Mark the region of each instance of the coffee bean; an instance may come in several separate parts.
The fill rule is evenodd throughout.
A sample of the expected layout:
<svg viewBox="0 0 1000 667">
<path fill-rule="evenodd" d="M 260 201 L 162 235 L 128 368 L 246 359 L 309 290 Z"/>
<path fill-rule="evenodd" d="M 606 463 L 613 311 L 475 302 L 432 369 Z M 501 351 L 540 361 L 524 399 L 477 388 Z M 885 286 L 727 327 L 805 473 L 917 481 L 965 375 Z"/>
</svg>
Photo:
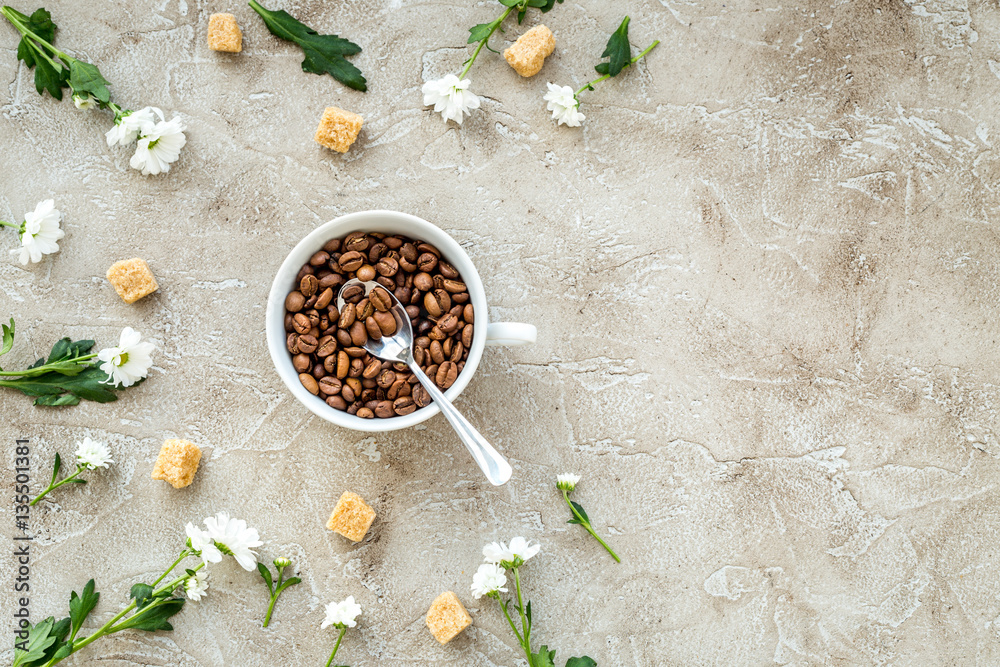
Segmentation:
<svg viewBox="0 0 1000 667">
<path fill-rule="evenodd" d="M 360 358 L 353 358 L 350 364 L 350 368 L 348 374 L 348 379 L 356 379 L 361 377 L 364 369 L 364 361 Z M 355 390 L 360 394 L 360 386 Z"/>
<path fill-rule="evenodd" d="M 389 248 L 394 249 L 399 249 L 406 241 L 402 237 L 398 236 L 387 236 L 382 240 Z"/>
<path fill-rule="evenodd" d="M 342 381 L 335 377 L 327 375 L 320 379 L 318 385 L 319 391 L 329 396 L 331 396 L 339 393 L 342 387 Z"/>
<path fill-rule="evenodd" d="M 303 373 L 309 370 L 311 366 L 311 361 L 308 354 L 298 353 L 292 357 L 293 366 L 298 373 Z"/>
<path fill-rule="evenodd" d="M 437 326 L 446 334 L 450 336 L 452 334 L 458 329 L 459 321 L 457 316 L 449 312 L 440 319 Z"/>
<path fill-rule="evenodd" d="M 445 356 L 441 342 L 438 340 L 433 340 L 430 344 L 429 349 L 430 357 L 434 363 L 440 364 L 445 360 Z"/>
<path fill-rule="evenodd" d="M 379 261 L 375 268 L 381 276 L 394 276 L 399 269 L 399 264 L 393 257 L 382 257 Z"/>
<path fill-rule="evenodd" d="M 292 291 L 287 295 L 285 302 L 285 307 L 287 311 L 294 313 L 298 312 L 303 308 L 307 298 L 299 291 Z"/>
<path fill-rule="evenodd" d="M 470 323 L 463 327 L 461 333 L 461 341 L 466 348 L 471 348 L 474 336 L 474 325 Z"/>
<path fill-rule="evenodd" d="M 416 248 L 419 253 L 430 253 L 434 255 L 439 258 L 441 257 L 440 251 L 434 246 L 425 242 L 421 242 L 417 244 Z"/>
<path fill-rule="evenodd" d="M 462 317 L 466 323 L 474 323 L 474 309 L 471 303 L 464 306 L 463 311 Z"/>
<path fill-rule="evenodd" d="M 400 396 L 404 386 L 407 384 L 404 378 L 398 377 L 396 379 L 386 392 L 386 398 L 389 400 L 394 400 Z"/>
<path fill-rule="evenodd" d="M 376 417 L 373 411 L 367 407 L 362 407 L 356 412 L 356 416 L 367 419 L 370 419 Z"/>
<path fill-rule="evenodd" d="M 368 298 L 364 298 L 355 306 L 357 319 L 364 321 L 374 313 L 374 308 Z"/>
<path fill-rule="evenodd" d="M 364 406 L 357 402 L 349 404 L 346 410 L 347 414 L 351 415 L 355 415 L 360 408 Z"/>
<path fill-rule="evenodd" d="M 444 261 L 440 261 L 438 269 L 440 273 L 445 280 L 445 283 L 453 281 L 461 276 L 456 269 L 450 264 Z M 455 291 L 464 291 L 464 284 L 462 289 Z"/>
<path fill-rule="evenodd" d="M 396 415 L 393 407 L 393 402 L 386 400 L 378 401 L 378 402 L 374 410 L 375 416 L 382 418 L 388 418 Z"/>
<path fill-rule="evenodd" d="M 374 317 L 370 316 L 365 321 L 365 328 L 368 334 L 369 339 L 376 340 L 381 340 L 382 336 L 382 332 Z"/>
<path fill-rule="evenodd" d="M 293 328 L 296 333 L 303 334 L 309 332 L 312 327 L 312 324 L 307 316 L 302 313 L 296 313 L 293 318 Z"/>
<path fill-rule="evenodd" d="M 372 379 L 377 377 L 381 372 L 381 362 L 377 359 L 373 358 L 365 367 L 363 374 L 363 377 L 367 379 Z"/>
<path fill-rule="evenodd" d="M 420 313 L 420 307 L 413 305 L 409 305 L 405 307 L 407 315 L 411 321 L 419 317 Z"/>
<path fill-rule="evenodd" d="M 388 311 L 393 306 L 392 298 L 387 290 L 382 287 L 377 287 L 368 294 L 369 301 L 376 310 L 382 312 Z"/>
<path fill-rule="evenodd" d="M 387 389 L 396 381 L 396 373 L 390 369 L 385 369 L 380 372 L 377 379 L 377 383 L 380 388 Z"/>
<path fill-rule="evenodd" d="M 316 380 L 310 373 L 299 373 L 299 379 L 302 385 L 311 393 L 315 395 L 318 394 L 319 388 Z"/>
<path fill-rule="evenodd" d="M 376 273 L 376 268 L 369 264 L 364 264 L 359 268 L 357 270 L 356 277 L 363 282 L 367 282 L 375 279 Z"/>
<path fill-rule="evenodd" d="M 330 257 L 329 253 L 321 249 L 312 255 L 309 261 L 309 265 L 313 267 L 323 266 L 329 261 Z"/>
<path fill-rule="evenodd" d="M 435 378 L 436 384 L 444 389 L 451 387 L 457 379 L 458 371 L 457 366 L 454 362 L 446 361 L 440 365 Z"/>
<path fill-rule="evenodd" d="M 412 395 L 413 398 L 418 407 L 426 407 L 432 403 L 431 396 L 423 386 L 418 385 L 413 388 Z"/>
<path fill-rule="evenodd" d="M 397 330 L 397 324 L 394 316 L 388 312 L 376 312 L 372 318 L 376 323 L 382 335 L 391 336 L 395 334 Z"/>
<path fill-rule="evenodd" d="M 417 406 L 413 398 L 409 396 L 405 396 L 396 399 L 393 403 L 393 410 L 399 415 L 406 415 L 410 414 L 416 410 Z"/>
<path fill-rule="evenodd" d="M 347 377 L 350 367 L 350 357 L 348 357 L 347 353 L 342 350 L 337 355 L 337 362 L 336 375 L 339 379 L 343 379 Z"/>
<path fill-rule="evenodd" d="M 307 275 L 302 277 L 299 284 L 299 291 L 307 298 L 316 294 L 319 282 L 315 275 Z"/>
<path fill-rule="evenodd" d="M 414 347 L 413 353 L 414 359 L 418 366 L 423 366 L 427 357 L 426 348 Z"/>
<path fill-rule="evenodd" d="M 310 354 L 316 351 L 318 347 L 318 342 L 316 338 L 309 334 L 304 334 L 299 337 L 298 348 L 301 353 Z"/>
<path fill-rule="evenodd" d="M 340 294 L 346 303 L 356 303 L 362 299 L 365 291 L 363 285 L 353 284 L 344 288 Z"/>
<path fill-rule="evenodd" d="M 423 292 L 428 292 L 433 290 L 434 286 L 434 282 L 432 277 L 429 273 L 421 272 L 414 275 L 413 282 L 413 286 Z"/>
<path fill-rule="evenodd" d="M 356 397 L 354 390 L 351 386 L 346 383 L 342 385 L 340 393 L 344 400 L 351 404 L 354 401 Z"/>
<path fill-rule="evenodd" d="M 452 307 L 450 295 L 444 289 L 438 288 L 432 292 L 428 292 L 424 298 L 424 306 L 430 316 L 436 318 L 440 317 Z"/>
<path fill-rule="evenodd" d="M 324 250 L 331 254 L 339 251 L 341 246 L 341 239 L 332 239 L 323 246 L 323 250 Z"/>
<path fill-rule="evenodd" d="M 364 323 L 360 320 L 356 320 L 350 329 L 351 338 L 354 345 L 359 347 L 364 345 L 367 340 L 367 334 Z"/>
<path fill-rule="evenodd" d="M 353 346 L 353 341 L 350 335 L 349 330 L 345 329 L 337 329 L 334 335 L 337 340 L 339 344 L 345 347 Z"/>
<path fill-rule="evenodd" d="M 320 292 L 317 297 L 314 307 L 318 309 L 323 309 L 327 308 L 333 299 L 333 289 L 329 287 Z"/>
<path fill-rule="evenodd" d="M 343 246 L 346 251 L 355 251 L 362 252 L 368 249 L 369 245 L 369 241 L 366 235 L 361 232 L 355 232 L 344 238 Z"/>
<path fill-rule="evenodd" d="M 433 271 L 438 266 L 438 257 L 431 253 L 427 253 L 425 252 L 419 256 L 416 263 L 419 270 L 426 273 Z"/>
<path fill-rule="evenodd" d="M 339 316 L 338 325 L 341 329 L 349 329 L 354 323 L 356 319 L 356 308 L 354 304 L 349 303 L 345 303 L 343 308 L 340 312 Z"/>
<path fill-rule="evenodd" d="M 362 358 L 366 356 L 367 352 L 361 347 L 353 346 L 349 346 L 344 349 L 348 356 L 352 358 Z"/>
<path fill-rule="evenodd" d="M 341 269 L 348 272 L 356 272 L 364 263 L 364 258 L 360 252 L 354 251 L 343 253 L 338 261 Z"/>
<path fill-rule="evenodd" d="M 330 396 L 326 399 L 326 403 L 331 407 L 335 409 L 343 411 L 347 409 L 348 405 L 347 401 L 343 397 L 339 395 L 333 395 L 335 396 Z"/>
<path fill-rule="evenodd" d="M 321 358 L 328 357 L 336 351 L 337 343 L 333 336 L 327 335 L 320 339 L 316 351 L 316 355 Z"/>
<path fill-rule="evenodd" d="M 447 336 L 441 329 L 441 328 L 435 325 L 427 334 L 430 339 L 435 340 L 442 340 Z"/>
<path fill-rule="evenodd" d="M 337 354 L 332 354 L 325 358 L 323 362 L 324 370 L 329 374 L 335 374 L 337 365 Z"/>
<path fill-rule="evenodd" d="M 286 346 L 288 350 L 292 355 L 299 354 L 298 344 L 299 336 L 301 335 L 293 332 L 288 334 L 286 338 Z"/>
</svg>

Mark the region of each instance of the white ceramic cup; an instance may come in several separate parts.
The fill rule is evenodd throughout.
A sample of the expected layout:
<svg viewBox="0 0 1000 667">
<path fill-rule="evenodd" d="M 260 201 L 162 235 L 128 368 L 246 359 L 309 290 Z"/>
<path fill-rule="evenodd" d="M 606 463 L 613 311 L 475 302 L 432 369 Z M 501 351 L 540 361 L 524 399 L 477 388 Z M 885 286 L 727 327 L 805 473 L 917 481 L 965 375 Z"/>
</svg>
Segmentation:
<svg viewBox="0 0 1000 667">
<path fill-rule="evenodd" d="M 310 393 L 300 382 L 286 346 L 287 333 L 284 328 L 285 298 L 296 285 L 295 279 L 301 267 L 328 241 L 356 231 L 398 234 L 435 245 L 441 252 L 443 257 L 458 270 L 467 286 L 475 314 L 475 328 L 472 345 L 463 371 L 444 395 L 453 402 L 469 383 L 477 368 L 486 345 L 523 345 L 535 342 L 537 333 L 533 325 L 518 323 L 489 323 L 486 297 L 479 274 L 468 255 L 452 237 L 431 223 L 410 214 L 384 210 L 377 210 L 348 214 L 319 226 L 293 248 L 280 267 L 271 287 L 266 308 L 266 334 L 269 352 L 278 374 L 296 399 L 316 415 L 336 425 L 360 431 L 379 432 L 403 429 L 423 422 L 439 413 L 438 407 L 433 403 L 408 415 L 382 419 L 364 419 L 330 407 L 323 399 Z"/>
</svg>

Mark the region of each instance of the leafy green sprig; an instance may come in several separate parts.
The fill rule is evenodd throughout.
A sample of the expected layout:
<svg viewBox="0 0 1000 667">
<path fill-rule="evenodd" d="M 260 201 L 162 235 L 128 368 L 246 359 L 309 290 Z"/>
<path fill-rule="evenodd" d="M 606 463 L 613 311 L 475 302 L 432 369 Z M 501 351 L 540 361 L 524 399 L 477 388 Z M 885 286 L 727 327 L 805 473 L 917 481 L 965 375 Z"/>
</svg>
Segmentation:
<svg viewBox="0 0 1000 667">
<path fill-rule="evenodd" d="M 579 94 L 586 90 L 594 90 L 594 85 L 617 76 L 626 68 L 638 62 L 654 49 L 661 42 L 657 39 L 638 55 L 634 57 L 631 56 L 631 45 L 628 38 L 628 28 L 630 21 L 630 17 L 626 15 L 621 24 L 611 36 L 604 51 L 601 56 L 602 59 L 607 58 L 607 62 L 599 62 L 594 69 L 602 76 L 587 83 L 576 91 L 574 95 L 579 103 Z"/>
<path fill-rule="evenodd" d="M 580 479 L 578 475 L 570 474 L 558 475 L 557 487 L 562 493 L 563 497 L 573 516 L 566 523 L 580 525 L 593 537 L 597 540 L 614 559 L 618 563 L 622 562 L 619 557 L 609 545 L 599 536 L 596 533 L 592 527 L 588 516 L 583 507 L 578 503 L 569 499 L 569 495 L 575 488 Z"/>
<path fill-rule="evenodd" d="M 268 567 L 262 563 L 257 562 L 257 569 L 268 588 L 270 599 L 263 625 L 264 628 L 268 628 L 273 610 L 278 598 L 284 590 L 294 585 L 301 583 L 301 579 L 297 575 L 284 580 L 284 570 L 292 565 L 291 559 L 280 557 L 273 561 L 277 574 L 275 581 Z"/>
<path fill-rule="evenodd" d="M 302 48 L 305 58 L 301 64 L 303 71 L 316 74 L 328 73 L 338 81 L 351 88 L 363 92 L 367 90 L 367 82 L 359 69 L 343 57 L 362 52 L 361 46 L 336 35 L 324 35 L 305 25 L 283 10 L 268 10 L 254 0 L 250 0 L 249 5 L 261 17 L 272 34 L 282 39 L 293 42 Z"/>
<path fill-rule="evenodd" d="M 57 481 L 58 476 L 61 466 L 61 456 L 56 452 L 50 484 L 44 490 L 29 503 L 29 506 L 34 506 L 48 494 L 52 491 L 67 483 L 82 484 L 87 484 L 86 480 L 78 478 L 78 475 L 91 467 L 78 462 L 76 471 L 61 480 Z"/>
<path fill-rule="evenodd" d="M 471 55 L 463 64 L 464 68 L 457 78 L 463 79 L 470 69 L 484 47 L 496 53 L 500 53 L 488 45 L 490 39 L 497 30 L 503 32 L 502 25 L 505 20 L 512 12 L 516 11 L 518 25 L 522 22 L 529 7 L 537 8 L 543 13 L 549 12 L 557 2 L 561 4 L 564 0 L 498 0 L 505 8 L 498 18 L 489 23 L 478 24 L 469 29 L 470 35 L 466 44 L 478 44 Z"/>
<path fill-rule="evenodd" d="M 117 400 L 114 388 L 108 384 L 109 376 L 93 363 L 98 354 L 90 352 L 96 342 L 92 340 L 73 341 L 67 337 L 59 340 L 52 348 L 48 356 L 39 359 L 27 369 L 20 371 L 8 371 L 0 368 L 0 386 L 16 389 L 29 396 L 35 397 L 34 406 L 55 406 L 76 405 L 83 399 L 105 404 Z M 4 355 L 13 347 L 15 323 L 12 317 L 9 325 L 1 325 L 3 338 L 0 356 Z"/>
<path fill-rule="evenodd" d="M 182 610 L 186 600 L 174 594 L 179 590 L 205 566 L 203 562 L 160 585 L 185 558 L 196 553 L 186 548 L 169 568 L 151 584 L 137 583 L 131 587 L 129 604 L 111 619 L 89 635 L 76 639 L 84 622 L 98 603 L 100 595 L 95 589 L 94 579 L 89 580 L 80 594 L 71 591 L 69 616 L 58 621 L 52 616 L 30 627 L 26 638 L 16 642 L 13 667 L 51 667 L 90 644 L 105 636 L 130 628 L 150 632 L 173 630 L 169 619 Z"/>
</svg>

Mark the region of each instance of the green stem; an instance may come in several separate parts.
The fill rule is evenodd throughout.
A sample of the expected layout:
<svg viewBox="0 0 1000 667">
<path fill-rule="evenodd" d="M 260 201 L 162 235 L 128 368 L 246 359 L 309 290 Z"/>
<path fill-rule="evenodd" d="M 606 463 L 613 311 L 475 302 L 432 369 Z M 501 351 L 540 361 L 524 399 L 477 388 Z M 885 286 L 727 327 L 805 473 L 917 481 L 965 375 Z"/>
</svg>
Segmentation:
<svg viewBox="0 0 1000 667">
<path fill-rule="evenodd" d="M 332 652 L 329 658 L 326 663 L 325 667 L 330 667 L 335 656 L 338 650 L 342 640 L 347 628 L 344 625 L 340 630 L 338 637 Z"/>
<path fill-rule="evenodd" d="M 614 559 L 619 564 L 621 561 L 619 557 L 607 543 L 593 530 L 591 525 L 576 509 L 569 500 L 567 490 L 563 489 L 563 495 L 567 505 L 576 519 L 580 521 L 580 523 L 606 550 Z"/>
<path fill-rule="evenodd" d="M 274 587 L 274 591 L 270 593 L 270 600 L 266 615 L 262 626 L 266 629 L 269 625 L 273 610 L 281 590 L 281 586 L 283 579 L 283 567 L 278 567 L 278 579 Z"/>
<path fill-rule="evenodd" d="M 76 478 L 87 467 L 79 465 L 76 471 L 59 482 L 49 484 L 47 488 L 33 500 L 29 504 L 29 506 L 34 506 L 49 493 L 54 490 Z"/>
<path fill-rule="evenodd" d="M 507 609 L 507 605 L 500 600 L 499 595 L 495 598 L 500 602 L 502 610 L 506 618 L 508 623 L 515 634 L 520 644 L 523 649 L 524 643 L 522 635 L 521 635 L 509 614 Z"/>
<path fill-rule="evenodd" d="M 12 14 L 12 8 L 4 6 L 0 11 L 17 30 L 24 36 L 28 37 L 49 49 L 55 55 L 60 58 L 70 61 L 75 61 L 76 59 L 66 54 L 55 47 L 50 43 L 43 39 L 33 32 Z M 58 70 L 62 67 L 50 60 L 50 61 Z"/>
<path fill-rule="evenodd" d="M 161 581 L 169 575 L 178 564 L 192 553 L 187 549 L 183 549 L 179 556 L 163 574 L 153 582 L 152 587 L 156 587 Z"/>
<path fill-rule="evenodd" d="M 468 72 L 478 56 L 480 52 L 492 36 L 515 7 L 508 7 L 497 21 L 494 22 L 493 27 L 485 38 L 479 42 L 471 57 L 470 57 L 461 73 L 458 77 L 461 81 Z"/>
<path fill-rule="evenodd" d="M 530 625 L 526 622 L 525 611 L 522 596 L 519 574 L 519 568 L 513 568 L 515 580 L 515 585 L 518 604 L 518 610 L 520 617 L 523 634 L 522 648 L 524 649 L 529 664 L 530 666 L 532 661 L 531 654 L 530 634 L 531 630 Z"/>
<path fill-rule="evenodd" d="M 11 228 L 20 230 L 22 225 L 18 225 L 11 223 L 6 222 L 4 221 L 0 221 L 0 226 L 5 227 L 9 227 Z"/>
<path fill-rule="evenodd" d="M 574 93 L 574 97 L 576 97 L 585 90 L 592 89 L 595 84 L 599 83 L 611 78 L 611 74 L 606 74 L 584 85 Z M 644 57 L 656 47 L 661 42 L 656 39 L 653 43 L 638 55 L 630 60 L 630 65 L 634 64 Z"/>
<path fill-rule="evenodd" d="M 98 355 L 92 353 L 75 358 L 58 361 L 50 364 L 46 364 L 21 371 L 0 371 L 0 377 L 35 377 L 51 371 L 62 372 L 62 370 L 69 370 L 83 362 L 97 357 Z M 0 382 L 0 386 L 12 386 L 10 385 L 4 385 Z M 82 368 L 78 372 L 84 370 Z"/>
</svg>

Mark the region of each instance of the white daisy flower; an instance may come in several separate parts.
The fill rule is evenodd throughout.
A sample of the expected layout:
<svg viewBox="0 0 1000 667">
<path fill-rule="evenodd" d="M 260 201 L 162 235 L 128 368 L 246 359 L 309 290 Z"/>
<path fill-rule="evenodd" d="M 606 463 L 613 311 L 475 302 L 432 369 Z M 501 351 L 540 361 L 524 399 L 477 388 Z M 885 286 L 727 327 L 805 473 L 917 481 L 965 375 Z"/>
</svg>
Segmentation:
<svg viewBox="0 0 1000 667">
<path fill-rule="evenodd" d="M 552 112 L 552 118 L 560 124 L 564 124 L 570 127 L 579 127 L 585 118 L 584 114 L 579 111 L 579 102 L 576 98 L 573 89 L 568 86 L 559 86 L 551 83 L 547 84 L 549 92 L 544 95 L 544 100 L 548 102 L 547 109 Z"/>
<path fill-rule="evenodd" d="M 205 563 L 217 563 L 222 561 L 222 553 L 214 544 L 211 537 L 208 532 L 200 529 L 189 522 L 186 526 L 185 530 L 188 537 L 188 542 L 189 548 L 202 558 Z"/>
<path fill-rule="evenodd" d="M 441 79 L 425 83 L 422 88 L 424 105 L 434 105 L 434 111 L 441 113 L 445 121 L 454 120 L 461 126 L 465 115 L 470 115 L 471 110 L 480 108 L 480 98 L 467 89 L 472 82 L 468 79 L 459 80 L 456 75 L 450 74 Z"/>
<path fill-rule="evenodd" d="M 491 563 L 485 563 L 480 565 L 477 571 L 473 576 L 473 582 L 471 588 L 473 594 L 476 599 L 498 592 L 507 592 L 508 589 L 504 588 L 506 581 L 505 570 L 498 565 Z"/>
<path fill-rule="evenodd" d="M 115 144 L 126 145 L 136 140 L 140 134 L 147 134 L 152 131 L 158 121 L 164 121 L 164 114 L 160 109 L 153 107 L 146 107 L 137 111 L 125 111 L 122 116 L 116 118 L 115 125 L 106 134 L 107 145 L 112 148 Z"/>
<path fill-rule="evenodd" d="M 77 443 L 76 457 L 78 464 L 83 466 L 88 469 L 93 469 L 101 467 L 107 468 L 109 464 L 114 462 L 108 447 L 104 443 L 97 442 L 86 436 L 83 441 Z"/>
<path fill-rule="evenodd" d="M 248 571 L 255 569 L 257 561 L 256 554 L 252 549 L 263 544 L 256 529 L 249 528 L 244 520 L 234 519 L 224 512 L 220 512 L 214 517 L 205 518 L 205 523 L 208 535 L 212 538 L 217 549 L 224 554 L 233 556 L 242 568 Z"/>
<path fill-rule="evenodd" d="M 361 607 L 355 601 L 354 596 L 350 596 L 341 602 L 331 602 L 326 607 L 326 614 L 325 619 L 321 625 L 322 630 L 332 625 L 339 628 L 348 627 L 355 628 L 357 617 L 361 615 L 362 611 Z"/>
<path fill-rule="evenodd" d="M 486 563 L 498 564 L 507 569 L 520 566 L 539 553 L 540 545 L 532 545 L 525 537 L 515 537 L 511 541 L 509 546 L 502 542 L 495 542 L 484 546 L 483 553 Z"/>
<path fill-rule="evenodd" d="M 577 483 L 579 483 L 582 476 L 571 473 L 565 473 L 557 475 L 557 488 L 561 490 L 572 491 L 574 490 Z"/>
<path fill-rule="evenodd" d="M 184 583 L 184 590 L 188 598 L 193 601 L 198 601 L 205 596 L 209 586 L 207 580 L 208 576 L 206 572 L 202 571 L 197 571 L 194 576 L 190 576 Z"/>
<path fill-rule="evenodd" d="M 26 213 L 24 222 L 19 226 L 19 235 L 21 247 L 10 251 L 12 255 L 17 256 L 20 263 L 26 266 L 29 262 L 36 263 L 41 261 L 43 255 L 52 254 L 59 252 L 58 241 L 66 235 L 60 227 L 61 215 L 59 210 L 55 208 L 54 200 L 48 199 L 39 203 L 33 212 Z M 4 223 L 5 226 L 15 226 Z"/>
<path fill-rule="evenodd" d="M 99 104 L 96 99 L 92 97 L 88 92 L 84 94 L 74 94 L 72 98 L 76 108 L 89 111 L 98 108 Z"/>
<path fill-rule="evenodd" d="M 142 133 L 138 139 L 136 151 L 131 159 L 130 164 L 134 169 L 141 170 L 143 175 L 155 175 L 169 171 L 171 163 L 175 162 L 179 157 L 180 151 L 186 143 L 183 124 L 179 118 L 175 118 L 169 121 L 161 121 L 149 130 Z"/>
<path fill-rule="evenodd" d="M 98 358 L 102 363 L 99 368 L 109 376 L 106 383 L 124 387 L 132 386 L 141 379 L 146 377 L 152 364 L 151 354 L 156 347 L 150 342 L 141 342 L 141 334 L 130 327 L 125 327 L 121 334 L 118 346 L 101 350 L 98 354 Z"/>
</svg>

